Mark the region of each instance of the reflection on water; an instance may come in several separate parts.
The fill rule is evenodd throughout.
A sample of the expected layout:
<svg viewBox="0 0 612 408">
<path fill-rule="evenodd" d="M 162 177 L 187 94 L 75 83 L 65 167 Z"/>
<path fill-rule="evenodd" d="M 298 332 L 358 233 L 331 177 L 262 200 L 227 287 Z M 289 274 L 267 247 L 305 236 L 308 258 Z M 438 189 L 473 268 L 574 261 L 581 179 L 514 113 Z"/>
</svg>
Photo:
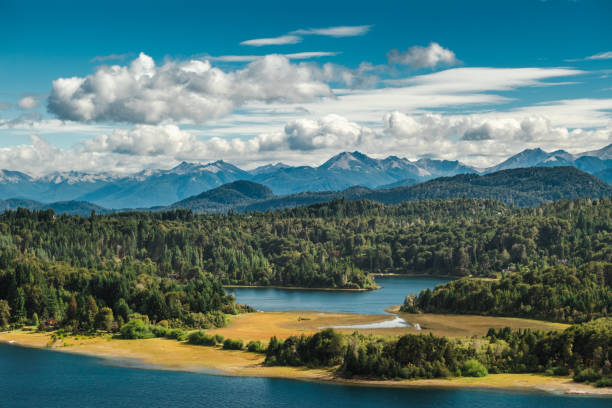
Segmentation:
<svg viewBox="0 0 612 408">
<path fill-rule="evenodd" d="M 226 292 L 235 294 L 238 303 L 248 304 L 258 310 L 269 311 L 305 310 L 344 313 L 377 314 L 385 313 L 384 310 L 390 306 L 402 304 L 405 297 L 411 293 L 417 294 L 422 290 L 433 287 L 439 284 L 448 282 L 447 279 L 425 277 L 421 278 L 405 277 L 381 277 L 376 279 L 376 283 L 383 287 L 378 290 L 361 292 L 343 291 L 327 291 L 267 288 L 228 288 Z"/>
</svg>

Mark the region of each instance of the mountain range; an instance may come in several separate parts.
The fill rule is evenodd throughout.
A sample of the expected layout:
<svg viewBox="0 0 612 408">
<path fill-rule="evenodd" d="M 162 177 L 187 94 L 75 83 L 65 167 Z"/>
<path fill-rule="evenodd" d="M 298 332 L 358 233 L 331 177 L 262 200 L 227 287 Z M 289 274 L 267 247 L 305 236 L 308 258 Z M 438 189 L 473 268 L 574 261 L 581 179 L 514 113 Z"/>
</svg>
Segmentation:
<svg viewBox="0 0 612 408">
<path fill-rule="evenodd" d="M 85 202 L 104 208 L 114 209 L 164 207 L 231 182 L 242 180 L 250 181 L 268 187 L 274 196 L 321 192 L 327 194 L 360 186 L 369 189 L 390 189 L 411 186 L 442 177 L 450 177 L 462 174 L 489 174 L 504 170 L 519 168 L 571 166 L 591 174 L 608 183 L 612 183 L 612 144 L 601 149 L 574 155 L 561 150 L 548 153 L 540 149 L 525 150 L 490 168 L 477 169 L 457 161 L 422 159 L 415 161 L 392 156 L 382 159 L 372 158 L 359 152 L 344 152 L 334 156 L 320 166 L 289 166 L 282 163 L 270 164 L 247 171 L 221 160 L 206 164 L 184 162 L 169 170 L 145 170 L 129 176 L 121 176 L 105 173 L 94 174 L 78 172 L 56 172 L 40 177 L 34 177 L 18 171 L 0 170 L 0 200 L 12 199 L 33 200 L 40 205 L 61 202 Z"/>
<path fill-rule="evenodd" d="M 225 212 L 229 210 L 244 211 L 263 211 L 290 208 L 338 199 L 355 200 L 365 199 L 390 204 L 427 199 L 471 197 L 494 199 L 511 205 L 524 206 L 532 206 L 561 199 L 612 197 L 612 186 L 587 173 L 573 167 L 535 167 L 504 170 L 483 175 L 475 174 L 462 174 L 450 177 L 441 177 L 416 185 L 374 190 L 358 186 L 339 191 L 306 192 L 277 196 L 268 187 L 249 181 L 236 181 L 177 202 L 166 209 L 184 208 L 199 212 Z"/>
</svg>

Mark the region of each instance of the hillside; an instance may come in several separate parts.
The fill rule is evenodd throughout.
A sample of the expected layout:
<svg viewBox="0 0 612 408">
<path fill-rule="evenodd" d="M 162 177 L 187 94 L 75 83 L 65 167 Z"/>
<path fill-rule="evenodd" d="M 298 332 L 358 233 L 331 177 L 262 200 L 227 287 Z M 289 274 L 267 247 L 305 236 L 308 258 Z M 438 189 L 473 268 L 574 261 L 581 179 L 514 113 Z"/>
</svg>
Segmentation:
<svg viewBox="0 0 612 408">
<path fill-rule="evenodd" d="M 88 202 L 78 201 L 64 201 L 46 204 L 31 200 L 19 199 L 9 199 L 7 200 L 0 200 L 0 211 L 15 210 L 19 208 L 23 208 L 31 210 L 46 210 L 50 209 L 59 214 L 64 214 L 79 215 L 85 217 L 90 216 L 92 211 L 101 214 L 107 214 L 113 211 Z"/>
<path fill-rule="evenodd" d="M 494 199 L 511 205 L 522 206 L 533 206 L 561 199 L 612 197 L 612 187 L 604 182 L 591 175 L 572 167 L 534 167 L 499 171 L 488 175 L 467 174 L 440 178 L 412 186 L 373 190 L 363 187 L 354 187 L 340 191 L 307 192 L 282 196 L 256 197 L 245 197 L 239 194 L 234 201 L 231 186 L 220 191 L 224 193 L 222 202 L 218 199 L 210 200 L 209 196 L 219 197 L 219 192 L 213 190 L 174 204 L 170 208 L 187 208 L 199 211 L 217 211 L 231 209 L 243 211 L 264 211 L 272 209 L 292 208 L 298 206 L 330 201 L 337 198 L 352 200 L 366 199 L 390 204 L 427 199 L 465 197 Z M 204 199 L 203 204 L 193 205 Z"/>
<path fill-rule="evenodd" d="M 229 183 L 224 185 L 180 201 L 169 207 L 172 208 L 185 208 L 200 212 L 221 212 L 257 201 L 269 199 L 274 196 L 272 190 L 266 186 L 249 181 L 242 180 Z"/>
</svg>

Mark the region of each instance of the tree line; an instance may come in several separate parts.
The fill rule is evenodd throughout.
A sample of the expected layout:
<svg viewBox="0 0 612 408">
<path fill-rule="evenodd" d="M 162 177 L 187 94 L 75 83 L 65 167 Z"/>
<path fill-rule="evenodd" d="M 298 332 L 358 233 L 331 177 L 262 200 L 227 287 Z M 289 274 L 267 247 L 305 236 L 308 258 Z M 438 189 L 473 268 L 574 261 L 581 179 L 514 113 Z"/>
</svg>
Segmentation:
<svg viewBox="0 0 612 408">
<path fill-rule="evenodd" d="M 356 332 L 350 335 L 343 335 L 330 328 L 309 336 L 293 336 L 283 340 L 272 337 L 267 348 L 265 365 L 279 365 L 320 367 L 335 367 L 339 375 L 348 378 L 354 377 L 387 379 L 402 378 L 438 378 L 460 376 L 485 376 L 491 373 L 539 373 L 549 375 L 572 375 L 575 381 L 593 383 L 599 386 L 612 386 L 612 318 L 602 318 L 586 323 L 573 325 L 561 332 L 554 331 L 546 332 L 529 330 L 491 329 L 483 338 L 457 339 L 421 334 L 410 334 L 394 338 L 365 335 Z"/>
<path fill-rule="evenodd" d="M 557 265 L 541 268 L 520 267 L 517 271 L 507 271 L 500 280 L 470 279 L 466 278 L 460 279 L 422 291 L 418 296 L 411 295 L 406 298 L 400 311 L 412 313 L 418 312 L 480 314 L 507 316 L 515 316 L 569 322 L 583 322 L 612 313 L 612 262 L 591 262 L 578 266 Z"/>
</svg>

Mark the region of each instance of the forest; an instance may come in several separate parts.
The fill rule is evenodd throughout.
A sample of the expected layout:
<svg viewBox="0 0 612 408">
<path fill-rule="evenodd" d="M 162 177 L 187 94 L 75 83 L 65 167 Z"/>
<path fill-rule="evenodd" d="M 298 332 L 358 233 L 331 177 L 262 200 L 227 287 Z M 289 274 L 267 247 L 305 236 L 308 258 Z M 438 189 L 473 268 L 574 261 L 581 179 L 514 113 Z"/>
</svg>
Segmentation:
<svg viewBox="0 0 612 408">
<path fill-rule="evenodd" d="M 565 322 L 584 322 L 598 317 L 607 316 L 612 312 L 612 262 L 591 262 L 578 266 L 555 265 L 543 268 L 520 267 L 517 271 L 507 271 L 500 280 L 469 279 L 465 278 L 437 286 L 432 290 L 427 289 L 416 296 L 408 295 L 401 310 L 410 313 L 421 312 L 438 313 L 481 314 L 524 317 Z"/>
<path fill-rule="evenodd" d="M 92 329 L 113 317 L 116 322 L 127 321 L 134 312 L 147 317 L 151 322 L 169 321 L 171 325 L 199 328 L 224 323 L 218 314 L 235 312 L 239 307 L 224 293 L 223 284 L 298 286 L 316 288 L 374 288 L 371 273 L 413 273 L 453 276 L 503 277 L 496 283 L 460 281 L 419 296 L 416 305 L 426 311 L 457 310 L 472 313 L 514 314 L 580 322 L 609 312 L 610 296 L 601 282 L 609 282 L 609 264 L 601 263 L 612 259 L 612 199 L 560 201 L 535 208 L 516 208 L 491 200 L 462 198 L 413 202 L 389 205 L 367 201 L 335 201 L 280 211 L 205 215 L 182 209 L 159 213 L 131 212 L 103 215 L 92 212 L 89 217 L 58 215 L 50 210 L 32 211 L 21 209 L 0 214 L 0 318 L 13 323 L 36 319 L 54 320 L 83 329 Z M 489 310 L 477 302 L 474 293 L 482 289 Z M 553 297 L 546 306 L 535 302 L 552 293 Z"/>
<path fill-rule="evenodd" d="M 310 336 L 290 337 L 284 340 L 271 339 L 266 354 L 266 365 L 279 365 L 319 367 L 336 367 L 337 373 L 344 377 L 388 379 L 403 378 L 439 378 L 459 376 L 480 377 L 495 373 L 539 373 L 549 375 L 572 375 L 574 381 L 592 383 L 598 386 L 612 386 L 612 318 L 603 318 L 586 323 L 573 325 L 563 331 L 542 332 L 529 330 L 491 329 L 483 338 L 457 339 L 421 334 L 409 334 L 394 338 L 365 335 L 356 332 L 350 335 L 344 335 L 329 328 Z"/>
</svg>

